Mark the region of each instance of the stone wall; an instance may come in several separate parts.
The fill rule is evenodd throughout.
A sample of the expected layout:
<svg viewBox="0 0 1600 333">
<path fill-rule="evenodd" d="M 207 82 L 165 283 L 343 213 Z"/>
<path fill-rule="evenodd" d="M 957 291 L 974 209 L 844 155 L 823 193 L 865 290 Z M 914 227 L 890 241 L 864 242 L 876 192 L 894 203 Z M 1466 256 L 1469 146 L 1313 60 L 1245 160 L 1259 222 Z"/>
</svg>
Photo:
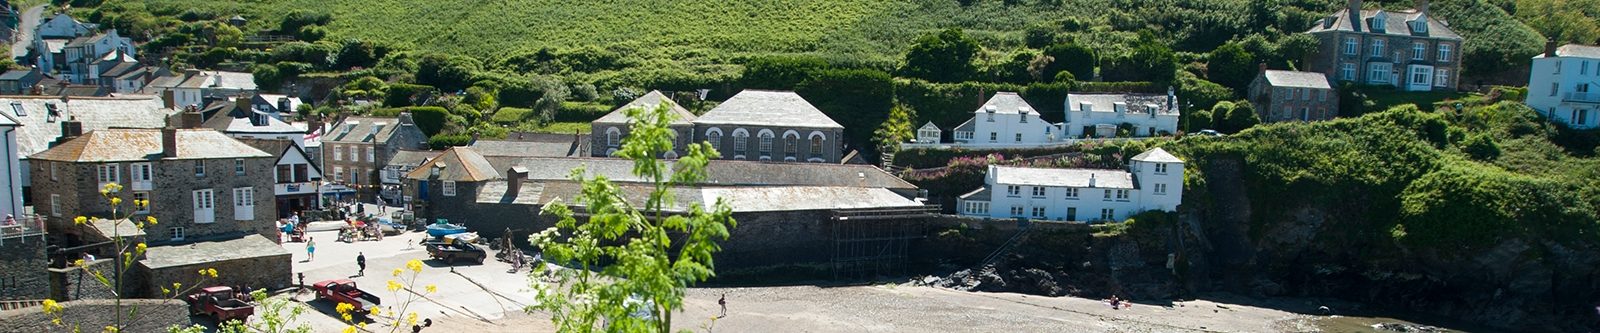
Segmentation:
<svg viewBox="0 0 1600 333">
<path fill-rule="evenodd" d="M 32 300 L 48 298 L 50 289 L 49 276 L 46 270 L 49 263 L 45 252 L 46 244 L 39 236 L 19 237 L 6 238 L 3 244 L 0 244 L 0 300 Z"/>
<path fill-rule="evenodd" d="M 61 300 L 112 299 L 117 296 L 113 288 L 102 284 L 86 270 L 79 268 L 49 268 L 47 272 L 49 280 L 49 299 Z M 90 267 L 107 275 L 108 279 L 115 282 L 115 261 L 108 259 L 102 259 L 90 264 Z M 142 281 L 129 280 L 123 290 L 140 290 L 144 288 L 137 288 Z"/>
<path fill-rule="evenodd" d="M 121 301 L 125 309 L 137 308 L 137 316 L 123 321 L 122 332 L 165 332 L 170 325 L 185 326 L 192 324 L 187 312 L 187 306 L 183 301 L 172 300 L 128 299 Z M 115 306 L 112 300 L 84 300 L 59 303 L 63 306 L 62 316 L 64 324 L 77 326 L 84 332 L 94 332 L 115 322 Z M 53 317 L 42 312 L 42 308 L 33 307 L 12 311 L 0 311 L 0 332 L 73 332 L 73 328 L 56 326 L 51 324 Z"/>
<path fill-rule="evenodd" d="M 218 270 L 218 278 L 205 281 L 204 286 L 223 285 L 231 286 L 247 285 L 252 289 L 268 288 L 273 289 L 290 287 L 293 282 L 292 258 L 290 254 L 285 253 L 281 255 L 248 258 L 151 269 L 140 264 L 135 267 L 137 271 L 129 282 L 136 282 L 148 288 L 138 291 L 140 297 L 161 297 L 161 288 L 170 286 L 175 282 L 189 285 L 199 279 L 198 270 L 212 268 Z"/>
</svg>

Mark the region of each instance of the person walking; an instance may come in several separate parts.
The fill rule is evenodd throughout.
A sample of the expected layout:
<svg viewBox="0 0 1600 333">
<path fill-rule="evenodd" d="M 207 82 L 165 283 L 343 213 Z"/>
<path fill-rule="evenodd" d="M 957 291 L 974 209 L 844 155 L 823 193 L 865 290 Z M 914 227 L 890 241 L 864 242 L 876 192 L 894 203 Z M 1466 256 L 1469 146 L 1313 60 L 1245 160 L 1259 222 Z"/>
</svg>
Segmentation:
<svg viewBox="0 0 1600 333">
<path fill-rule="evenodd" d="M 364 276 L 364 272 L 366 265 L 366 260 L 364 256 L 364 253 L 358 252 L 358 257 L 357 255 L 356 260 L 358 267 L 358 272 L 357 276 Z"/>
<path fill-rule="evenodd" d="M 718 302 L 721 308 L 721 313 L 719 314 L 719 318 L 726 317 L 726 309 L 727 311 L 726 302 L 726 295 L 724 292 L 719 299 Z"/>
<path fill-rule="evenodd" d="M 306 248 L 308 255 L 307 262 L 314 260 L 315 246 L 314 238 L 310 238 L 308 237 L 306 241 Z"/>
</svg>

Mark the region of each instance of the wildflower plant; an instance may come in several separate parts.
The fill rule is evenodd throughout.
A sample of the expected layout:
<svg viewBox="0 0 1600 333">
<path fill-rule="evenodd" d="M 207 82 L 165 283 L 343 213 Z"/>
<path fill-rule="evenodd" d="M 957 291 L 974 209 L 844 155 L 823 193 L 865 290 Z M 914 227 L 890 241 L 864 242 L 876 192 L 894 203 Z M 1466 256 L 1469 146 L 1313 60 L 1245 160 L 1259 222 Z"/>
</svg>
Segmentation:
<svg viewBox="0 0 1600 333">
<path fill-rule="evenodd" d="M 389 332 L 401 332 L 401 327 L 411 327 L 416 325 L 420 316 L 409 308 L 417 301 L 426 299 L 428 294 L 437 294 L 437 286 L 432 284 L 423 285 L 421 292 L 416 289 L 423 266 L 422 260 L 408 260 L 404 268 L 395 268 L 391 273 L 392 279 L 386 281 L 386 289 L 397 299 L 405 299 L 400 303 L 398 311 L 387 312 L 380 308 L 369 308 L 365 318 L 357 318 L 354 305 L 346 303 L 339 303 L 334 307 L 341 320 L 349 324 L 342 332 L 351 333 L 360 331 L 371 332 L 365 319 L 380 318 L 385 319 L 378 322 L 389 325 Z M 399 295 L 403 292 L 404 296 Z"/>
</svg>

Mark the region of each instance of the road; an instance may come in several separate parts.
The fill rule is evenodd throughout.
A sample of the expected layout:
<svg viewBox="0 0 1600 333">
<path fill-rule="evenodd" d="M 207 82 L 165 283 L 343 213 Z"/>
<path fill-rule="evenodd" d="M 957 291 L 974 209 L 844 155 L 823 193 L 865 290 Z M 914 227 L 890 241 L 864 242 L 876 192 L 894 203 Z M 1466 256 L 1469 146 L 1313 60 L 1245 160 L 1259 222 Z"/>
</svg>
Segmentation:
<svg viewBox="0 0 1600 333">
<path fill-rule="evenodd" d="M 13 57 L 21 57 L 26 55 L 28 47 L 32 40 L 34 31 L 38 24 L 45 5 L 39 5 L 27 9 L 22 13 L 12 41 L 11 52 Z"/>
</svg>

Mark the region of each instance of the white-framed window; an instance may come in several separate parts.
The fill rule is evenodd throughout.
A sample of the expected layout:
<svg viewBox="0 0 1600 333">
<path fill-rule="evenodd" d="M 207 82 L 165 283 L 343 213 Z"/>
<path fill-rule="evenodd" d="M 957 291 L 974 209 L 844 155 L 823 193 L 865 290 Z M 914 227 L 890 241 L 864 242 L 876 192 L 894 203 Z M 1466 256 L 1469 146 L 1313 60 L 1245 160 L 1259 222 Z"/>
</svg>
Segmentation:
<svg viewBox="0 0 1600 333">
<path fill-rule="evenodd" d="M 1012 197 L 1020 197 L 1020 186 L 1014 185 L 1007 185 L 1006 190 L 1007 196 Z"/>
<path fill-rule="evenodd" d="M 441 190 L 444 196 L 456 196 L 456 182 L 447 180 L 442 182 Z"/>
<path fill-rule="evenodd" d="M 334 166 L 333 170 L 334 180 L 337 182 L 344 182 L 343 166 Z"/>
<path fill-rule="evenodd" d="M 989 141 L 992 142 L 997 142 L 998 138 L 998 136 L 997 132 L 990 132 Z"/>
<path fill-rule="evenodd" d="M 1010 209 L 1010 215 L 1013 217 L 1023 217 L 1024 212 L 1024 208 L 1019 205 L 1013 205 Z"/>
<path fill-rule="evenodd" d="M 1356 73 L 1356 69 L 1355 64 L 1351 63 L 1341 63 L 1340 71 L 1341 71 L 1340 75 L 1343 80 L 1347 80 L 1351 81 L 1355 80 Z"/>
<path fill-rule="evenodd" d="M 1119 201 L 1127 201 L 1129 198 L 1129 190 L 1122 189 L 1124 190 L 1117 190 L 1116 193 L 1116 199 Z"/>
<path fill-rule="evenodd" d="M 97 166 L 98 179 L 101 186 L 108 183 L 119 183 L 120 165 L 115 163 L 108 163 L 106 164 L 102 164 Z"/>
<path fill-rule="evenodd" d="M 1434 73 L 1435 77 L 1433 84 L 1436 87 L 1444 87 L 1448 86 L 1449 78 L 1450 78 L 1449 69 L 1437 68 Z"/>
<path fill-rule="evenodd" d="M 1079 195 L 1079 189 L 1077 188 L 1066 188 L 1065 195 L 1066 199 L 1077 199 Z"/>
<path fill-rule="evenodd" d="M 214 213 L 214 195 L 213 190 L 209 189 L 191 191 L 192 195 L 194 212 L 194 219 L 195 223 L 211 223 L 215 222 Z"/>
<path fill-rule="evenodd" d="M 1412 60 L 1424 60 L 1426 53 L 1426 45 L 1421 42 L 1413 42 L 1412 45 Z"/>
<path fill-rule="evenodd" d="M 786 158 L 796 158 L 798 151 L 798 136 L 794 135 L 785 135 L 784 142 L 784 152 Z"/>
<path fill-rule="evenodd" d="M 149 192 L 133 192 L 133 198 L 136 202 L 140 200 L 147 202 L 147 205 L 140 207 L 138 205 L 134 205 L 136 214 L 148 214 L 150 210 L 149 202 L 150 196 Z"/>
<path fill-rule="evenodd" d="M 1158 183 L 1159 184 L 1155 184 L 1153 193 L 1157 195 L 1165 195 L 1167 189 L 1166 184 Z"/>
<path fill-rule="evenodd" d="M 152 177 L 152 168 L 151 163 L 134 163 L 130 164 L 130 180 L 133 190 L 149 190 L 151 187 Z"/>
<path fill-rule="evenodd" d="M 50 194 L 50 210 L 51 216 L 57 217 L 61 217 L 60 208 L 60 194 Z"/>
<path fill-rule="evenodd" d="M 359 147 L 353 145 L 349 146 L 349 150 L 348 154 L 350 161 L 355 162 L 359 161 Z"/>
<path fill-rule="evenodd" d="M 1020 133 L 1015 133 L 1014 136 L 1014 141 L 1017 142 L 1021 142 L 1022 140 L 1022 134 Z"/>
<path fill-rule="evenodd" d="M 241 176 L 245 175 L 245 166 L 244 159 L 235 159 L 234 164 L 235 168 L 235 174 Z"/>
<path fill-rule="evenodd" d="M 1032 196 L 1035 197 L 1041 197 L 1041 198 L 1045 196 L 1045 187 L 1039 186 L 1034 186 L 1031 188 L 1032 192 Z"/>
<path fill-rule="evenodd" d="M 57 172 L 57 168 L 58 164 L 54 162 L 46 162 L 49 170 L 50 180 L 58 180 Z"/>
<path fill-rule="evenodd" d="M 988 213 L 988 202 L 974 201 L 966 202 L 966 210 L 968 214 L 980 215 Z"/>
<path fill-rule="evenodd" d="M 372 147 L 367 147 L 365 148 L 366 156 L 366 161 L 369 162 L 373 162 L 376 160 L 375 157 L 375 149 Z"/>
<path fill-rule="evenodd" d="M 343 154 L 343 150 L 341 150 L 336 147 L 335 147 L 331 149 L 333 153 L 333 160 L 336 161 L 342 161 Z"/>
<path fill-rule="evenodd" d="M 179 241 L 184 240 L 186 235 L 185 228 L 181 227 L 172 227 L 168 229 L 171 236 L 170 240 L 175 241 Z"/>
<path fill-rule="evenodd" d="M 1411 82 L 1412 85 L 1419 85 L 1428 82 L 1432 73 L 1424 70 L 1419 70 L 1413 69 L 1412 73 Z"/>
<path fill-rule="evenodd" d="M 813 136 L 810 140 L 810 156 L 816 158 L 820 158 L 823 153 L 823 144 L 824 140 L 822 136 Z"/>
<path fill-rule="evenodd" d="M 1157 174 L 1166 174 L 1167 172 L 1167 164 L 1165 163 L 1156 163 L 1154 166 L 1154 173 Z"/>
<path fill-rule="evenodd" d="M 204 177 L 206 173 L 205 166 L 205 160 L 195 160 L 193 163 L 193 167 L 194 173 L 196 177 Z"/>
<path fill-rule="evenodd" d="M 1383 62 L 1369 63 L 1369 74 L 1368 81 L 1371 83 L 1389 83 L 1391 80 L 1391 74 L 1392 64 Z"/>
<path fill-rule="evenodd" d="M 1427 22 L 1423 20 L 1414 21 L 1408 22 L 1410 26 L 1412 31 L 1416 33 L 1425 33 L 1427 29 Z"/>
<path fill-rule="evenodd" d="M 1110 201 L 1113 195 L 1113 190 L 1109 189 L 1107 189 L 1103 191 L 1103 201 Z"/>
<path fill-rule="evenodd" d="M 773 141 L 774 137 L 772 133 L 768 132 L 762 132 L 758 134 L 758 148 L 759 153 L 763 156 L 770 156 L 773 148 Z"/>
<path fill-rule="evenodd" d="M 707 133 L 707 141 L 711 146 L 712 150 L 721 151 L 721 142 L 722 136 L 720 132 L 715 131 Z"/>
<path fill-rule="evenodd" d="M 747 151 L 748 135 L 747 133 L 741 132 L 736 131 L 733 135 L 734 139 L 734 150 L 736 155 L 743 155 Z"/>
<path fill-rule="evenodd" d="M 1346 37 L 1344 40 L 1344 55 L 1356 55 L 1358 50 L 1358 43 L 1356 37 Z"/>
<path fill-rule="evenodd" d="M 1108 208 L 1102 208 L 1101 211 L 1100 219 L 1109 221 L 1115 219 L 1114 209 Z"/>
<path fill-rule="evenodd" d="M 353 184 L 359 183 L 359 169 L 352 167 L 349 171 L 349 182 Z"/>
<path fill-rule="evenodd" d="M 994 122 L 994 113 L 990 112 L 992 113 L 986 113 L 986 121 L 989 122 Z"/>
<path fill-rule="evenodd" d="M 1371 45 L 1371 50 L 1370 55 L 1376 57 L 1381 57 L 1385 54 L 1386 48 L 1385 40 L 1381 39 L 1373 39 Z"/>
<path fill-rule="evenodd" d="M 1044 218 L 1045 216 L 1045 207 L 1032 207 L 1031 212 L 1031 216 L 1034 218 Z"/>
<path fill-rule="evenodd" d="M 234 219 L 241 221 L 254 220 L 254 189 L 250 187 L 233 188 L 234 212 Z"/>
<path fill-rule="evenodd" d="M 1586 125 L 1587 121 L 1588 110 L 1584 109 L 1572 109 L 1572 117 L 1570 118 L 1575 125 Z"/>
<path fill-rule="evenodd" d="M 23 107 L 21 103 L 13 101 L 10 105 L 16 116 L 21 117 L 26 117 L 27 114 Z"/>
<path fill-rule="evenodd" d="M 1299 89 L 1299 94 L 1300 96 L 1303 101 L 1307 101 L 1311 100 L 1311 91 L 1304 88 L 1297 88 L 1298 91 Z"/>
<path fill-rule="evenodd" d="M 1452 44 L 1442 43 L 1437 46 L 1438 57 L 1437 61 L 1442 62 L 1447 62 L 1451 61 L 1452 57 Z"/>
</svg>

